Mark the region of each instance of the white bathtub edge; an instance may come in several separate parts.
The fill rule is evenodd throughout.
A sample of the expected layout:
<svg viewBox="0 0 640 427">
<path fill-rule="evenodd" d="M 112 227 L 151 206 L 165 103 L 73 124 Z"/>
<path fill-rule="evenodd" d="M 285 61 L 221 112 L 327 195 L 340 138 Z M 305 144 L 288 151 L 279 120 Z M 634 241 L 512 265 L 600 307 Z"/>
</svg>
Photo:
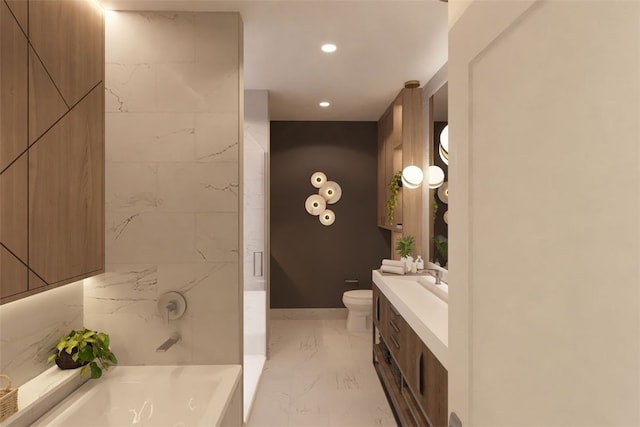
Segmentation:
<svg viewBox="0 0 640 427">
<path fill-rule="evenodd" d="M 50 410 L 83 384 L 90 378 L 88 375 L 81 377 L 78 370 L 61 370 L 57 366 L 53 366 L 19 387 L 18 394 L 18 401 L 19 411 L 7 419 L 0 423 L 0 427 L 19 427 L 31 424 Z"/>
<path fill-rule="evenodd" d="M 234 365 L 218 365 L 221 366 L 227 366 L 230 370 L 235 371 L 235 375 L 232 386 L 230 388 L 229 393 L 226 394 L 226 400 L 222 406 L 222 410 L 217 413 L 219 413 L 219 417 L 215 425 L 219 427 L 224 419 L 230 404 L 237 389 L 240 382 L 242 370 L 242 365 L 232 364 Z M 242 420 L 242 413 L 241 415 L 240 415 Z"/>
<path fill-rule="evenodd" d="M 35 378 L 21 386 L 19 392 L 19 412 L 0 423 L 0 427 L 21 427 L 33 424 L 46 415 L 65 400 L 89 379 L 89 375 L 80 378 L 78 370 L 65 371 L 52 367 Z M 217 413 L 216 426 L 220 426 L 230 405 L 242 377 L 242 365 L 236 364 L 226 365 L 184 365 L 194 367 L 206 366 L 217 367 L 223 374 L 223 379 L 220 384 L 225 393 L 224 398 L 214 402 L 213 406 L 208 409 L 212 413 Z M 126 368 L 140 368 L 132 366 L 115 366 L 111 369 Z"/>
</svg>

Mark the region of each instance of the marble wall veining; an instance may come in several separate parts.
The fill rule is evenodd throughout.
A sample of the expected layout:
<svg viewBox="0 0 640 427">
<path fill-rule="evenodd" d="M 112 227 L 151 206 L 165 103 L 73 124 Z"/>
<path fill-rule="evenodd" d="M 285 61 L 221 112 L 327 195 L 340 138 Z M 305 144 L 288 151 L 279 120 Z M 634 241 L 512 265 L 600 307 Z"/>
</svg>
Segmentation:
<svg viewBox="0 0 640 427">
<path fill-rule="evenodd" d="M 123 364 L 194 364 L 241 363 L 242 313 L 240 258 L 240 161 L 242 102 L 242 25 L 239 15 L 234 13 L 163 13 L 109 12 L 106 17 L 106 274 L 85 281 L 84 318 L 87 326 L 109 332 L 113 348 Z M 160 314 L 157 305 L 160 295 L 167 291 L 180 291 L 186 296 L 188 306 L 184 317 L 167 323 Z M 183 340 L 163 354 L 154 350 L 176 330 Z"/>
<path fill-rule="evenodd" d="M 12 379 L 14 385 L 21 385 L 38 375 L 48 368 L 47 359 L 49 353 L 61 336 L 65 335 L 72 330 L 82 328 L 83 314 L 83 291 L 82 282 L 77 282 L 65 286 L 9 303 L 0 306 L 0 372 L 9 375 Z"/>
</svg>

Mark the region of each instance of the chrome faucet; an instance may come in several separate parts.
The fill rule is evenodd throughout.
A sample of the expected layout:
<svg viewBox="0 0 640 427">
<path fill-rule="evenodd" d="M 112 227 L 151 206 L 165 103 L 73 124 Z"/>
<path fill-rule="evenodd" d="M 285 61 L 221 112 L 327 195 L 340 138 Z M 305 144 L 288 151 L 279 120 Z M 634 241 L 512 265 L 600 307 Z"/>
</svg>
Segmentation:
<svg viewBox="0 0 640 427">
<path fill-rule="evenodd" d="M 172 300 L 167 303 L 165 307 L 166 311 L 165 323 L 168 324 L 171 317 L 171 314 L 177 312 L 177 306 L 176 302 Z"/>
<path fill-rule="evenodd" d="M 174 333 L 174 334 L 156 349 L 156 352 L 165 352 L 175 344 L 180 341 L 181 337 L 178 333 Z"/>
<path fill-rule="evenodd" d="M 432 274 L 435 278 L 435 283 L 436 285 L 441 284 L 442 271 L 437 269 L 426 269 L 426 271 L 435 273 L 433 274 Z"/>
</svg>

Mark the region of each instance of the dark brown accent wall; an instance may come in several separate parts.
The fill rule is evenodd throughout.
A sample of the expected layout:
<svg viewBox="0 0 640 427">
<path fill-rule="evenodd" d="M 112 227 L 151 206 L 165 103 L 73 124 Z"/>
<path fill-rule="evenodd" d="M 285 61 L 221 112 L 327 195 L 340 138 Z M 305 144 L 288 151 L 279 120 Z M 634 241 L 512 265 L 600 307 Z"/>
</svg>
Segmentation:
<svg viewBox="0 0 640 427">
<path fill-rule="evenodd" d="M 377 228 L 377 122 L 285 122 L 273 121 L 271 125 L 271 302 L 271 308 L 342 308 L 342 292 L 356 287 L 344 284 L 347 279 L 359 279 L 361 289 L 371 289 L 371 270 L 379 266 L 383 258 L 388 256 L 390 241 L 389 231 Z M 316 216 L 309 215 L 304 208 L 305 199 L 318 191 L 311 185 L 310 178 L 315 171 L 324 172 L 328 178 L 340 184 L 343 194 L 339 202 L 328 206 L 336 213 L 336 220 L 332 226 L 323 226 Z"/>
</svg>

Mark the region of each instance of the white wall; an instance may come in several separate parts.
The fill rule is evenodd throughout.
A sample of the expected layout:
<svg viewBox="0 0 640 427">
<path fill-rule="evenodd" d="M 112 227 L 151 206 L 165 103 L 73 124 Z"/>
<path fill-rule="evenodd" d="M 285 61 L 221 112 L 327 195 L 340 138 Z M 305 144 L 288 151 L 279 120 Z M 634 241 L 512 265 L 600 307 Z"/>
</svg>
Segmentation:
<svg viewBox="0 0 640 427">
<path fill-rule="evenodd" d="M 244 186 L 243 198 L 244 208 L 244 231 L 245 235 L 244 272 L 244 290 L 265 290 L 265 283 L 269 261 L 266 257 L 266 210 L 265 205 L 266 191 L 266 156 L 270 149 L 269 95 L 267 90 L 247 90 L 244 94 L 245 101 L 243 166 Z M 254 274 L 254 252 L 261 252 L 263 261 L 262 276 Z"/>
<path fill-rule="evenodd" d="M 270 148 L 269 95 L 267 90 L 247 90 L 244 94 L 245 107 L 244 128 L 243 173 L 245 188 L 243 195 L 244 210 L 243 214 L 244 228 L 244 291 L 260 291 L 245 293 L 244 316 L 244 354 L 266 355 L 266 297 L 267 291 L 266 286 L 268 274 L 267 268 L 269 264 L 267 238 L 267 213 L 266 209 L 267 187 L 267 156 Z M 262 258 L 262 270 L 257 264 L 254 272 L 254 252 L 256 264 Z"/>
<path fill-rule="evenodd" d="M 106 251 L 107 273 L 85 282 L 85 321 L 88 327 L 103 330 L 111 334 L 113 348 L 122 364 L 184 363 L 193 364 L 242 363 L 242 309 L 240 259 L 240 165 L 242 101 L 242 24 L 238 14 L 109 12 L 106 17 Z M 185 295 L 188 305 L 184 318 L 165 324 L 157 308 L 158 297 L 166 291 L 179 291 Z M 165 353 L 158 353 L 154 350 L 174 332 L 182 334 L 182 341 Z"/>
<path fill-rule="evenodd" d="M 68 334 L 72 329 L 81 329 L 83 318 L 83 289 L 80 281 L 9 303 L 0 306 L 0 372 L 10 376 L 15 386 L 19 386 L 38 375 L 50 367 L 46 362 L 50 351 L 62 336 Z"/>
<path fill-rule="evenodd" d="M 477 0 L 448 0 L 448 28 L 451 29 L 469 6 L 472 2 Z M 478 1 L 484 1 L 480 0 Z"/>
<path fill-rule="evenodd" d="M 449 409 L 460 415 L 464 426 L 640 426 L 640 234 L 640 54 L 640 2 L 575 1 L 534 1 L 502 2 L 476 1 L 466 10 L 449 33 L 450 155 L 450 214 Z"/>
</svg>

